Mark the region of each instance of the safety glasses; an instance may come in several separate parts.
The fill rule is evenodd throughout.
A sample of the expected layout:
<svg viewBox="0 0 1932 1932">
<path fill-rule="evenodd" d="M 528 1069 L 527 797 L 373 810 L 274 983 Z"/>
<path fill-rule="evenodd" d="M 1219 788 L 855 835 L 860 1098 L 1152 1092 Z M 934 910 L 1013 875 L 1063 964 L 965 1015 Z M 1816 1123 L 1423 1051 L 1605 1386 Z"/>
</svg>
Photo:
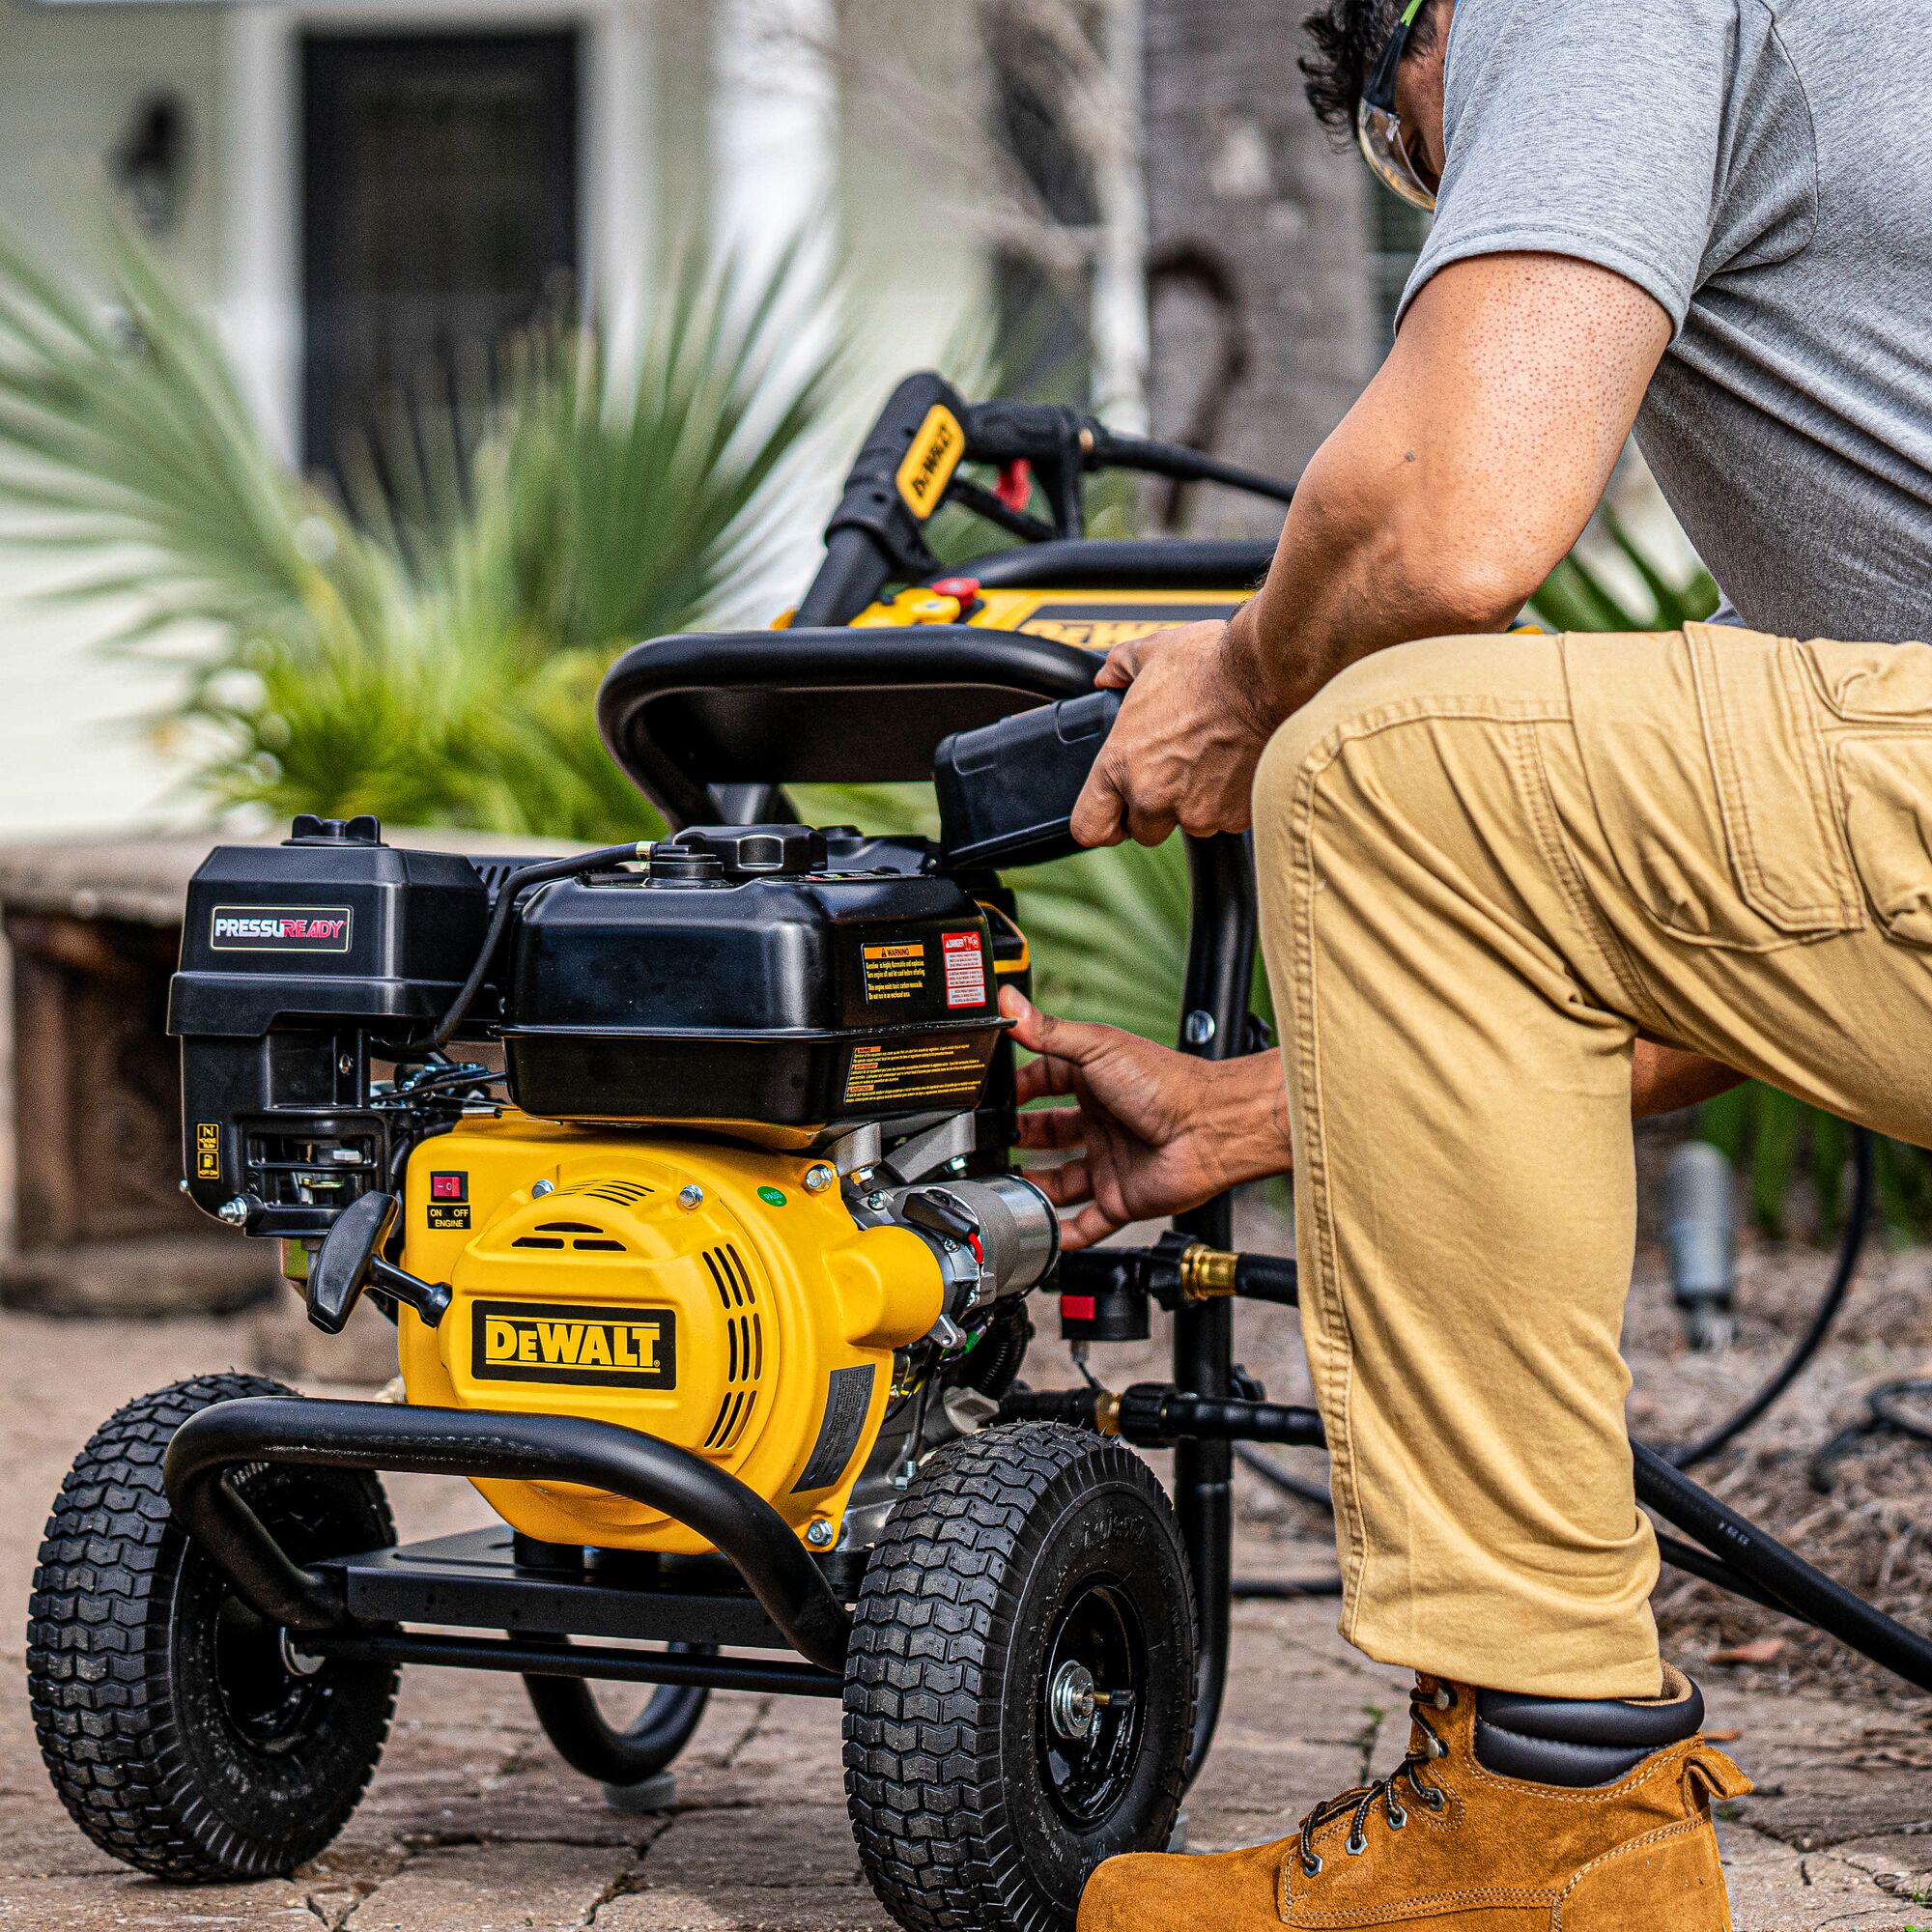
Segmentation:
<svg viewBox="0 0 1932 1932">
<path fill-rule="evenodd" d="M 1429 0 L 1408 0 L 1365 87 L 1357 116 L 1358 144 L 1365 160 L 1379 181 L 1409 205 L 1428 212 L 1435 208 L 1437 183 L 1417 155 L 1395 108 L 1398 72 L 1415 23 Z"/>
</svg>

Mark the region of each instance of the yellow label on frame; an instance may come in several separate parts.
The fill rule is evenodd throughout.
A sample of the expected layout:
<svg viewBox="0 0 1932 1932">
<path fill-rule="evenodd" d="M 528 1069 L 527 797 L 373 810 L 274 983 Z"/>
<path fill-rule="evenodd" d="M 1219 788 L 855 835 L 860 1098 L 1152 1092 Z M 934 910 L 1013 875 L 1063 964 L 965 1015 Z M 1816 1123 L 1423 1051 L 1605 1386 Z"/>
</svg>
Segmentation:
<svg viewBox="0 0 1932 1932">
<path fill-rule="evenodd" d="M 938 508 L 965 454 L 965 430 L 954 413 L 944 405 L 934 406 L 911 444 L 897 473 L 896 486 L 905 504 L 922 523 L 928 521 Z"/>
</svg>

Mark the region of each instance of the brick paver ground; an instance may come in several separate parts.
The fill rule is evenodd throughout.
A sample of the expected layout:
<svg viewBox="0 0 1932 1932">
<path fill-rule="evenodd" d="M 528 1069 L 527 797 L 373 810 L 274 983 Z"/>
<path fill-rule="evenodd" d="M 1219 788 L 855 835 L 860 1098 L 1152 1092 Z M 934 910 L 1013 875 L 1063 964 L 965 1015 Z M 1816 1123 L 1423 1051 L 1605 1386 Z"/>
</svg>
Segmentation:
<svg viewBox="0 0 1932 1932">
<path fill-rule="evenodd" d="M 243 1345 L 234 1324 L 73 1325 L 0 1314 L 0 1460 L 7 1507 L 0 1517 L 0 1928 L 12 1932 L 163 1928 L 163 1932 L 530 1932 L 595 1924 L 603 1932 L 877 1932 L 890 1924 L 862 1882 L 841 1802 L 835 1706 L 721 1695 L 681 1766 L 677 1809 L 657 1819 L 618 1817 L 548 1752 L 514 1681 L 426 1670 L 407 1675 L 392 1741 L 367 1799 L 333 1851 L 291 1881 L 230 1889 L 170 1889 L 116 1867 L 79 1835 L 50 1793 L 31 1737 L 22 1681 L 22 1625 L 32 1556 L 48 1501 L 73 1450 L 107 1410 L 132 1394 L 232 1362 Z M 1808 1695 L 1744 1695 L 1709 1672 L 1713 1722 L 1761 1783 L 1723 1827 L 1739 1932 L 1931 1926 L 1932 1869 L 1932 1756 L 1923 1723 L 1905 1711 Z M 1191 1844 L 1218 1849 L 1285 1833 L 1307 1804 L 1394 1761 L 1405 1692 L 1395 1674 L 1362 1662 L 1332 1635 L 1332 1605 L 1245 1606 L 1238 1614 L 1234 1664 L 1239 1688 L 1208 1770 L 1188 1801 Z M 477 1506 L 454 1486 L 398 1481 L 392 1486 L 407 1534 L 459 1527 Z M 1250 1554 L 1282 1572 L 1319 1567 L 1321 1552 L 1269 1547 Z"/>
</svg>

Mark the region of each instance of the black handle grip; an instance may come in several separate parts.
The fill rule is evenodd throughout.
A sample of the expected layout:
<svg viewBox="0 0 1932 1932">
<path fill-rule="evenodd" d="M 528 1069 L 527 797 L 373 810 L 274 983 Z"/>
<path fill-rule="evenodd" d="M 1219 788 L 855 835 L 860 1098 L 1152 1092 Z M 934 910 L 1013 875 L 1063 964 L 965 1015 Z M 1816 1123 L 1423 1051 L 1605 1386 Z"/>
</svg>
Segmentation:
<svg viewBox="0 0 1932 1932">
<path fill-rule="evenodd" d="M 1072 810 L 1118 717 L 1124 694 L 1110 689 L 1027 713 L 944 740 L 935 756 L 935 779 L 941 813 L 942 859 L 951 867 L 1014 866 L 1063 857 L 1079 849 L 1069 831 Z"/>
<path fill-rule="evenodd" d="M 867 608 L 896 575 L 915 582 L 935 567 L 922 532 L 943 502 L 965 451 L 964 402 L 938 375 L 925 371 L 900 383 L 872 428 L 848 475 L 842 498 L 827 528 L 827 555 L 792 620 L 797 629 L 843 626 Z"/>
<path fill-rule="evenodd" d="M 314 1325 L 330 1335 L 341 1334 L 370 1276 L 373 1264 L 394 1222 L 400 1205 L 394 1196 L 373 1191 L 360 1197 L 340 1213 L 311 1264 L 306 1289 L 307 1317 Z"/>
</svg>

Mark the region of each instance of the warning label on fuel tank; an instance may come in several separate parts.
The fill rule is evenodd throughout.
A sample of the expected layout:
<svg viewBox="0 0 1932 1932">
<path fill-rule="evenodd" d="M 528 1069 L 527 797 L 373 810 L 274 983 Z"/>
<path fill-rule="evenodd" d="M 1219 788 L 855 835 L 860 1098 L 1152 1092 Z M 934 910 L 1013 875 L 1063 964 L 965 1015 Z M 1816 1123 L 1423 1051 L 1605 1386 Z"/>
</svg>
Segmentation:
<svg viewBox="0 0 1932 1932">
<path fill-rule="evenodd" d="M 924 991 L 927 966 L 927 949 L 923 943 L 871 944 L 862 947 L 865 998 L 869 1005 L 914 1000 Z"/>
<path fill-rule="evenodd" d="M 946 1003 L 949 1009 L 980 1008 L 987 1003 L 983 939 L 978 930 L 945 933 L 942 942 L 945 970 Z"/>
<path fill-rule="evenodd" d="M 854 1048 L 843 1098 L 847 1106 L 863 1106 L 870 1102 L 899 1103 L 926 1099 L 970 1099 L 976 1096 L 985 1074 L 985 1059 L 973 1041 L 942 1040 L 891 1045 L 862 1044 Z"/>
</svg>

